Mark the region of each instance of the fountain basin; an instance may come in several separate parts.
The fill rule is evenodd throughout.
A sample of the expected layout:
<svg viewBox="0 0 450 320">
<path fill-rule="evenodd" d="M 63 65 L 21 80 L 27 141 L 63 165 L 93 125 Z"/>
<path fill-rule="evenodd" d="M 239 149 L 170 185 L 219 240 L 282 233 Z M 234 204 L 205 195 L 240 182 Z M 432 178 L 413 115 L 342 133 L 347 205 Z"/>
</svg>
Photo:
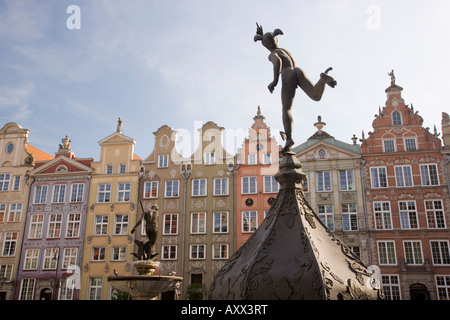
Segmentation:
<svg viewBox="0 0 450 320">
<path fill-rule="evenodd" d="M 129 293 L 132 297 L 133 300 L 151 300 L 157 297 L 161 293 L 176 288 L 183 279 L 182 277 L 172 276 L 148 275 L 137 275 L 135 276 L 109 276 L 108 281 L 114 289 Z"/>
</svg>

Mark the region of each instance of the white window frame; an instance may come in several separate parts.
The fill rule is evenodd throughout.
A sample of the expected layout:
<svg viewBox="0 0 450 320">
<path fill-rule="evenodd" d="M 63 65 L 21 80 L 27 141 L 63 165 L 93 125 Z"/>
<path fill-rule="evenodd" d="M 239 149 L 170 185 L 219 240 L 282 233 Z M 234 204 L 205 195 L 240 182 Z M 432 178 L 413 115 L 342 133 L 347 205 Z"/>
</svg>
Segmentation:
<svg viewBox="0 0 450 320">
<path fill-rule="evenodd" d="M 351 191 L 356 190 L 355 175 L 355 173 L 353 169 L 346 169 L 344 170 L 339 170 L 339 183 L 340 191 Z"/>
<path fill-rule="evenodd" d="M 124 203 L 130 202 L 131 200 L 131 183 L 127 182 L 121 182 L 117 184 L 117 202 Z"/>
<path fill-rule="evenodd" d="M 153 199 L 158 198 L 158 193 L 159 181 L 147 181 L 144 183 L 143 198 L 146 199 Z"/>
<path fill-rule="evenodd" d="M 165 192 L 164 194 L 165 198 L 175 198 L 179 197 L 179 184 L 180 186 L 179 180 L 169 180 L 165 181 Z M 171 186 L 170 189 L 170 193 L 168 193 L 169 189 L 169 185 Z M 174 186 L 174 185 L 176 182 L 176 192 Z"/>
<path fill-rule="evenodd" d="M 126 261 L 126 254 L 127 250 L 126 246 L 115 246 L 111 248 L 111 261 Z"/>
<path fill-rule="evenodd" d="M 427 227 L 430 229 L 446 229 L 446 221 L 443 200 L 424 200 L 424 205 L 427 221 Z"/>
<path fill-rule="evenodd" d="M 444 300 L 450 300 L 450 274 L 445 275 L 445 274 L 441 275 L 435 275 L 436 284 L 436 288 L 438 295 L 437 299 Z"/>
<path fill-rule="evenodd" d="M 214 184 L 213 189 L 213 195 L 216 196 L 225 196 L 229 195 L 229 178 L 214 178 L 213 183 Z"/>
<path fill-rule="evenodd" d="M 404 240 L 403 242 L 404 254 L 406 264 L 411 265 L 423 265 L 424 261 L 424 259 L 422 247 L 422 242 L 419 240 Z M 408 246 L 411 245 L 411 247 Z"/>
<path fill-rule="evenodd" d="M 54 184 L 53 187 L 52 199 L 52 203 L 63 203 L 65 202 L 66 192 L 66 184 Z"/>
<path fill-rule="evenodd" d="M 342 230 L 345 231 L 357 231 L 359 230 L 359 226 L 357 210 L 357 205 L 355 204 L 341 204 L 342 226 Z"/>
<path fill-rule="evenodd" d="M 165 213 L 163 216 L 163 235 L 177 235 L 178 233 L 178 228 L 179 214 L 177 213 Z M 172 230 L 175 229 L 175 231 Z"/>
<path fill-rule="evenodd" d="M 384 240 L 382 241 L 377 241 L 377 245 L 378 261 L 380 266 L 390 266 L 397 265 L 397 257 L 396 252 L 395 241 L 391 240 Z M 384 244 L 384 248 L 379 247 Z M 382 256 L 383 253 L 383 257 Z"/>
<path fill-rule="evenodd" d="M 109 215 L 105 214 L 103 215 L 97 215 L 95 216 L 94 225 L 93 224 L 94 229 L 93 231 L 94 235 L 107 235 L 108 233 L 109 219 Z M 100 218 L 101 220 L 99 221 L 98 219 Z"/>
<path fill-rule="evenodd" d="M 53 213 L 51 214 L 50 214 L 48 219 L 47 238 L 50 239 L 56 239 L 61 238 L 63 215 L 62 213 Z"/>
<path fill-rule="evenodd" d="M 279 189 L 279 183 L 276 181 L 274 176 L 263 176 L 263 193 L 278 193 Z"/>
<path fill-rule="evenodd" d="M 383 291 L 385 295 L 386 300 L 401 300 L 401 293 L 400 280 L 398 275 L 392 274 L 382 274 L 381 279 L 382 279 L 382 283 L 381 283 Z"/>
<path fill-rule="evenodd" d="M 433 265 L 438 266 L 449 266 L 450 264 L 450 249 L 449 240 L 430 240 L 430 248 L 432 256 Z"/>
<path fill-rule="evenodd" d="M 417 151 L 418 149 L 417 141 L 417 137 L 403 137 L 404 149 L 404 150 L 409 152 L 410 151 Z M 409 142 L 412 141 L 413 141 L 413 145 Z"/>
<path fill-rule="evenodd" d="M 8 216 L 8 222 L 20 222 L 21 220 L 22 212 L 23 208 L 23 204 L 21 203 L 12 203 L 9 205 Z"/>
<path fill-rule="evenodd" d="M 7 173 L 0 173 L 0 192 L 4 192 L 9 190 L 9 188 L 11 180 L 11 174 Z"/>
<path fill-rule="evenodd" d="M 168 154 L 164 154 L 162 155 L 158 155 L 158 168 L 168 168 L 169 166 L 169 156 Z"/>
<path fill-rule="evenodd" d="M 389 186 L 388 182 L 387 169 L 387 168 L 383 166 L 381 167 L 370 167 L 371 187 L 375 189 L 388 188 Z M 383 174 L 384 176 L 385 181 L 383 181 Z"/>
<path fill-rule="evenodd" d="M 317 213 L 319 217 L 323 223 L 329 230 L 334 231 L 334 206 L 330 204 L 326 204 L 322 205 L 318 205 L 317 208 Z"/>
<path fill-rule="evenodd" d="M 253 154 L 248 154 L 248 165 L 257 165 L 257 154 L 255 153 Z"/>
<path fill-rule="evenodd" d="M 317 171 L 316 174 L 316 191 L 319 192 L 331 192 L 332 190 L 332 184 L 331 171 L 326 170 L 324 171 Z"/>
<path fill-rule="evenodd" d="M 206 245 L 204 244 L 193 244 L 195 245 L 190 245 L 190 260 L 205 260 L 206 258 Z"/>
<path fill-rule="evenodd" d="M 249 210 L 247 211 L 242 211 L 241 214 L 241 227 L 242 233 L 254 233 L 257 229 L 259 225 L 258 224 L 258 211 L 254 210 Z"/>
<path fill-rule="evenodd" d="M 192 179 L 192 186 L 191 195 L 192 197 L 196 197 L 207 196 L 207 179 L 205 178 L 199 178 L 197 179 Z"/>
<path fill-rule="evenodd" d="M 72 212 L 67 214 L 66 230 L 66 234 L 65 237 L 68 238 L 78 238 L 80 237 L 81 225 L 82 214 L 80 213 L 76 213 Z"/>
<path fill-rule="evenodd" d="M 413 187 L 414 185 L 412 171 L 412 169 L 410 165 L 403 165 L 399 166 L 394 166 L 395 177 L 396 183 L 396 187 Z"/>
<path fill-rule="evenodd" d="M 400 223 L 401 225 L 401 229 L 419 229 L 419 222 L 416 203 L 417 202 L 409 200 L 407 201 L 399 201 L 398 203 Z"/>
<path fill-rule="evenodd" d="M 375 229 L 378 230 L 390 230 L 393 228 L 392 219 L 392 212 L 390 202 L 386 201 L 375 201 L 377 202 L 373 202 L 373 207 L 374 219 Z M 381 226 L 379 225 L 377 221 L 381 221 Z M 388 209 L 386 209 L 386 208 L 386 203 L 388 207 Z M 379 210 L 377 210 L 378 206 L 379 204 Z"/>
<path fill-rule="evenodd" d="M 229 244 L 212 244 L 212 259 L 215 260 L 221 260 L 228 259 L 229 255 Z"/>
<path fill-rule="evenodd" d="M 439 174 L 438 165 L 436 164 L 421 164 L 419 165 L 420 169 L 420 173 L 422 186 L 438 186 L 440 185 L 439 178 Z M 431 177 L 430 167 L 434 167 L 436 171 L 435 172 L 436 177 Z M 431 180 L 436 180 L 434 181 Z"/>
<path fill-rule="evenodd" d="M 215 165 L 216 163 L 216 157 L 215 152 L 205 152 L 204 157 L 204 164 L 207 165 Z"/>
<path fill-rule="evenodd" d="M 37 185 L 34 190 L 35 194 L 34 195 L 34 199 L 33 203 L 36 204 L 46 204 L 47 200 L 48 185 Z"/>
<path fill-rule="evenodd" d="M 129 224 L 129 215 L 127 214 L 116 214 L 114 220 L 114 235 L 126 235 L 128 234 Z"/>
<path fill-rule="evenodd" d="M 212 229 L 213 234 L 224 234 L 229 233 L 229 212 L 227 211 L 215 211 L 217 212 L 213 212 L 213 226 L 212 224 L 213 231 Z"/>
<path fill-rule="evenodd" d="M 102 184 L 98 184 L 97 197 L 97 203 L 108 203 L 112 202 L 111 196 L 112 188 L 111 184 L 109 183 L 106 183 Z"/>
<path fill-rule="evenodd" d="M 71 191 L 70 202 L 83 202 L 84 198 L 84 195 L 85 183 L 72 183 L 71 186 Z"/>
<path fill-rule="evenodd" d="M 32 214 L 30 217 L 30 223 L 28 235 L 28 239 L 42 239 L 43 235 L 44 218 L 44 214 Z"/>
<path fill-rule="evenodd" d="M 255 176 L 245 176 L 241 177 L 241 194 L 257 194 L 258 186 L 257 181 L 257 177 Z"/>
<path fill-rule="evenodd" d="M 382 139 L 383 145 L 383 152 L 386 153 L 392 153 L 397 151 L 397 149 L 396 142 L 394 138 L 389 138 L 385 139 Z"/>
<path fill-rule="evenodd" d="M 177 246 L 175 245 L 163 245 L 162 248 L 162 260 L 177 260 Z"/>
<path fill-rule="evenodd" d="M 190 234 L 206 234 L 206 221 L 207 217 L 206 212 L 192 212 L 191 215 Z"/>
</svg>

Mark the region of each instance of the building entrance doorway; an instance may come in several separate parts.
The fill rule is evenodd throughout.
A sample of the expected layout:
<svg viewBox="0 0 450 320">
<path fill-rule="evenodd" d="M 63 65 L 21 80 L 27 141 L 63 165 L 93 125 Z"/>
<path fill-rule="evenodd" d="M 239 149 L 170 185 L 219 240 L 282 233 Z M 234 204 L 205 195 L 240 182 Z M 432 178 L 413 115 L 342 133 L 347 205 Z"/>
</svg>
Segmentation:
<svg viewBox="0 0 450 320">
<path fill-rule="evenodd" d="M 410 299 L 413 300 L 429 300 L 429 294 L 426 286 L 420 283 L 415 283 L 410 286 Z"/>
</svg>

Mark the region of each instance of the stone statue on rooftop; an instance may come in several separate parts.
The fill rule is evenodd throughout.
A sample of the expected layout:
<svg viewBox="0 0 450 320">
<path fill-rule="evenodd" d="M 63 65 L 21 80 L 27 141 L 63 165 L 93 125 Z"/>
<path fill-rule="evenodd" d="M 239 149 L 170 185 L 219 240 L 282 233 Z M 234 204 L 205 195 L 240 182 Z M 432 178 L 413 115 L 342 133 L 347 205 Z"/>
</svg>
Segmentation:
<svg viewBox="0 0 450 320">
<path fill-rule="evenodd" d="M 391 86 L 395 85 L 395 79 L 394 70 L 393 70 L 389 73 L 387 74 L 390 76 L 391 80 Z"/>
<path fill-rule="evenodd" d="M 269 59 L 273 64 L 273 80 L 267 87 L 272 94 L 277 85 L 281 74 L 282 86 L 281 92 L 282 104 L 282 116 L 284 132 L 281 132 L 282 138 L 286 141 L 285 146 L 282 151 L 284 153 L 289 152 L 294 144 L 292 137 L 292 128 L 293 120 L 291 110 L 297 86 L 301 88 L 313 101 L 320 101 L 326 84 L 331 87 L 335 87 L 337 83 L 328 73 L 333 68 L 328 68 L 325 72 L 320 74 L 320 78 L 315 85 L 310 81 L 302 70 L 297 66 L 291 53 L 285 49 L 279 48 L 276 36 L 284 34 L 280 29 L 276 29 L 272 32 L 264 33 L 262 26 L 257 24 L 257 30 L 253 41 L 262 41 L 263 46 L 267 48 L 270 52 Z"/>
</svg>

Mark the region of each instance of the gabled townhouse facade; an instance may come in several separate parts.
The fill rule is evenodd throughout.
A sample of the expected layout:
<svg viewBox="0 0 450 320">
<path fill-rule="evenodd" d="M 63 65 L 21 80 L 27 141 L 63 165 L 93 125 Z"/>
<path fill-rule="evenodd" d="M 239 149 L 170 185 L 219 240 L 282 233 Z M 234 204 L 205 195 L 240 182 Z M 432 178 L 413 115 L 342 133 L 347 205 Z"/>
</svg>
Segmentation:
<svg viewBox="0 0 450 320">
<path fill-rule="evenodd" d="M 30 194 L 26 216 L 20 263 L 18 272 L 15 299 L 20 300 L 77 300 L 80 287 L 78 282 L 80 270 L 90 177 L 92 172 L 90 165 L 94 158 L 77 158 L 71 150 L 70 141 L 67 136 L 62 141 L 54 159 L 45 161 L 36 161 L 36 168 L 29 172 L 30 182 Z"/>
<path fill-rule="evenodd" d="M 274 177 L 279 171 L 279 159 L 280 147 L 275 139 L 271 134 L 270 129 L 265 122 L 265 117 L 262 115 L 260 105 L 253 119 L 253 123 L 248 132 L 248 136 L 243 142 L 242 146 L 238 151 L 236 158 L 236 191 L 236 249 L 242 246 L 247 240 L 257 229 L 264 219 L 275 199 L 279 190 L 279 185 Z"/>
<path fill-rule="evenodd" d="M 11 122 L 4 125 L 0 130 L 0 251 L 0 300 L 10 300 L 14 299 L 14 293 L 18 285 L 17 277 L 20 261 L 20 255 L 24 234 L 23 232 L 26 220 L 26 215 L 30 184 L 30 172 L 34 169 L 35 161 L 52 159 L 53 157 L 28 144 L 29 130 L 23 128 L 16 123 Z"/>
<path fill-rule="evenodd" d="M 130 232 L 135 224 L 138 205 L 137 201 L 139 173 L 141 165 L 141 159 L 134 152 L 135 140 L 122 133 L 122 122 L 119 118 L 116 132 L 99 141 L 100 149 L 100 159 L 91 163 L 93 171 L 91 176 L 86 221 L 84 244 L 81 268 L 81 281 L 80 300 L 104 300 L 115 299 L 117 292 L 113 290 L 107 280 L 108 276 L 116 274 L 123 275 L 131 275 L 133 271 L 132 265 L 134 248 L 133 236 Z"/>
<path fill-rule="evenodd" d="M 449 223 L 450 215 L 449 208 L 450 204 L 448 178 L 446 174 L 446 164 L 440 139 L 435 129 L 434 133 L 423 127 L 423 119 L 414 108 L 412 104 L 407 105 L 401 95 L 403 89 L 391 79 L 391 85 L 386 89 L 387 99 L 384 107 L 380 109 L 372 124 L 373 130 L 366 139 L 363 135 L 361 147 L 363 164 L 363 177 L 371 240 L 370 244 L 374 262 L 381 270 L 382 284 L 386 297 L 393 300 L 402 299 L 406 300 L 423 299 L 449 299 L 450 283 L 450 233 Z"/>
</svg>

